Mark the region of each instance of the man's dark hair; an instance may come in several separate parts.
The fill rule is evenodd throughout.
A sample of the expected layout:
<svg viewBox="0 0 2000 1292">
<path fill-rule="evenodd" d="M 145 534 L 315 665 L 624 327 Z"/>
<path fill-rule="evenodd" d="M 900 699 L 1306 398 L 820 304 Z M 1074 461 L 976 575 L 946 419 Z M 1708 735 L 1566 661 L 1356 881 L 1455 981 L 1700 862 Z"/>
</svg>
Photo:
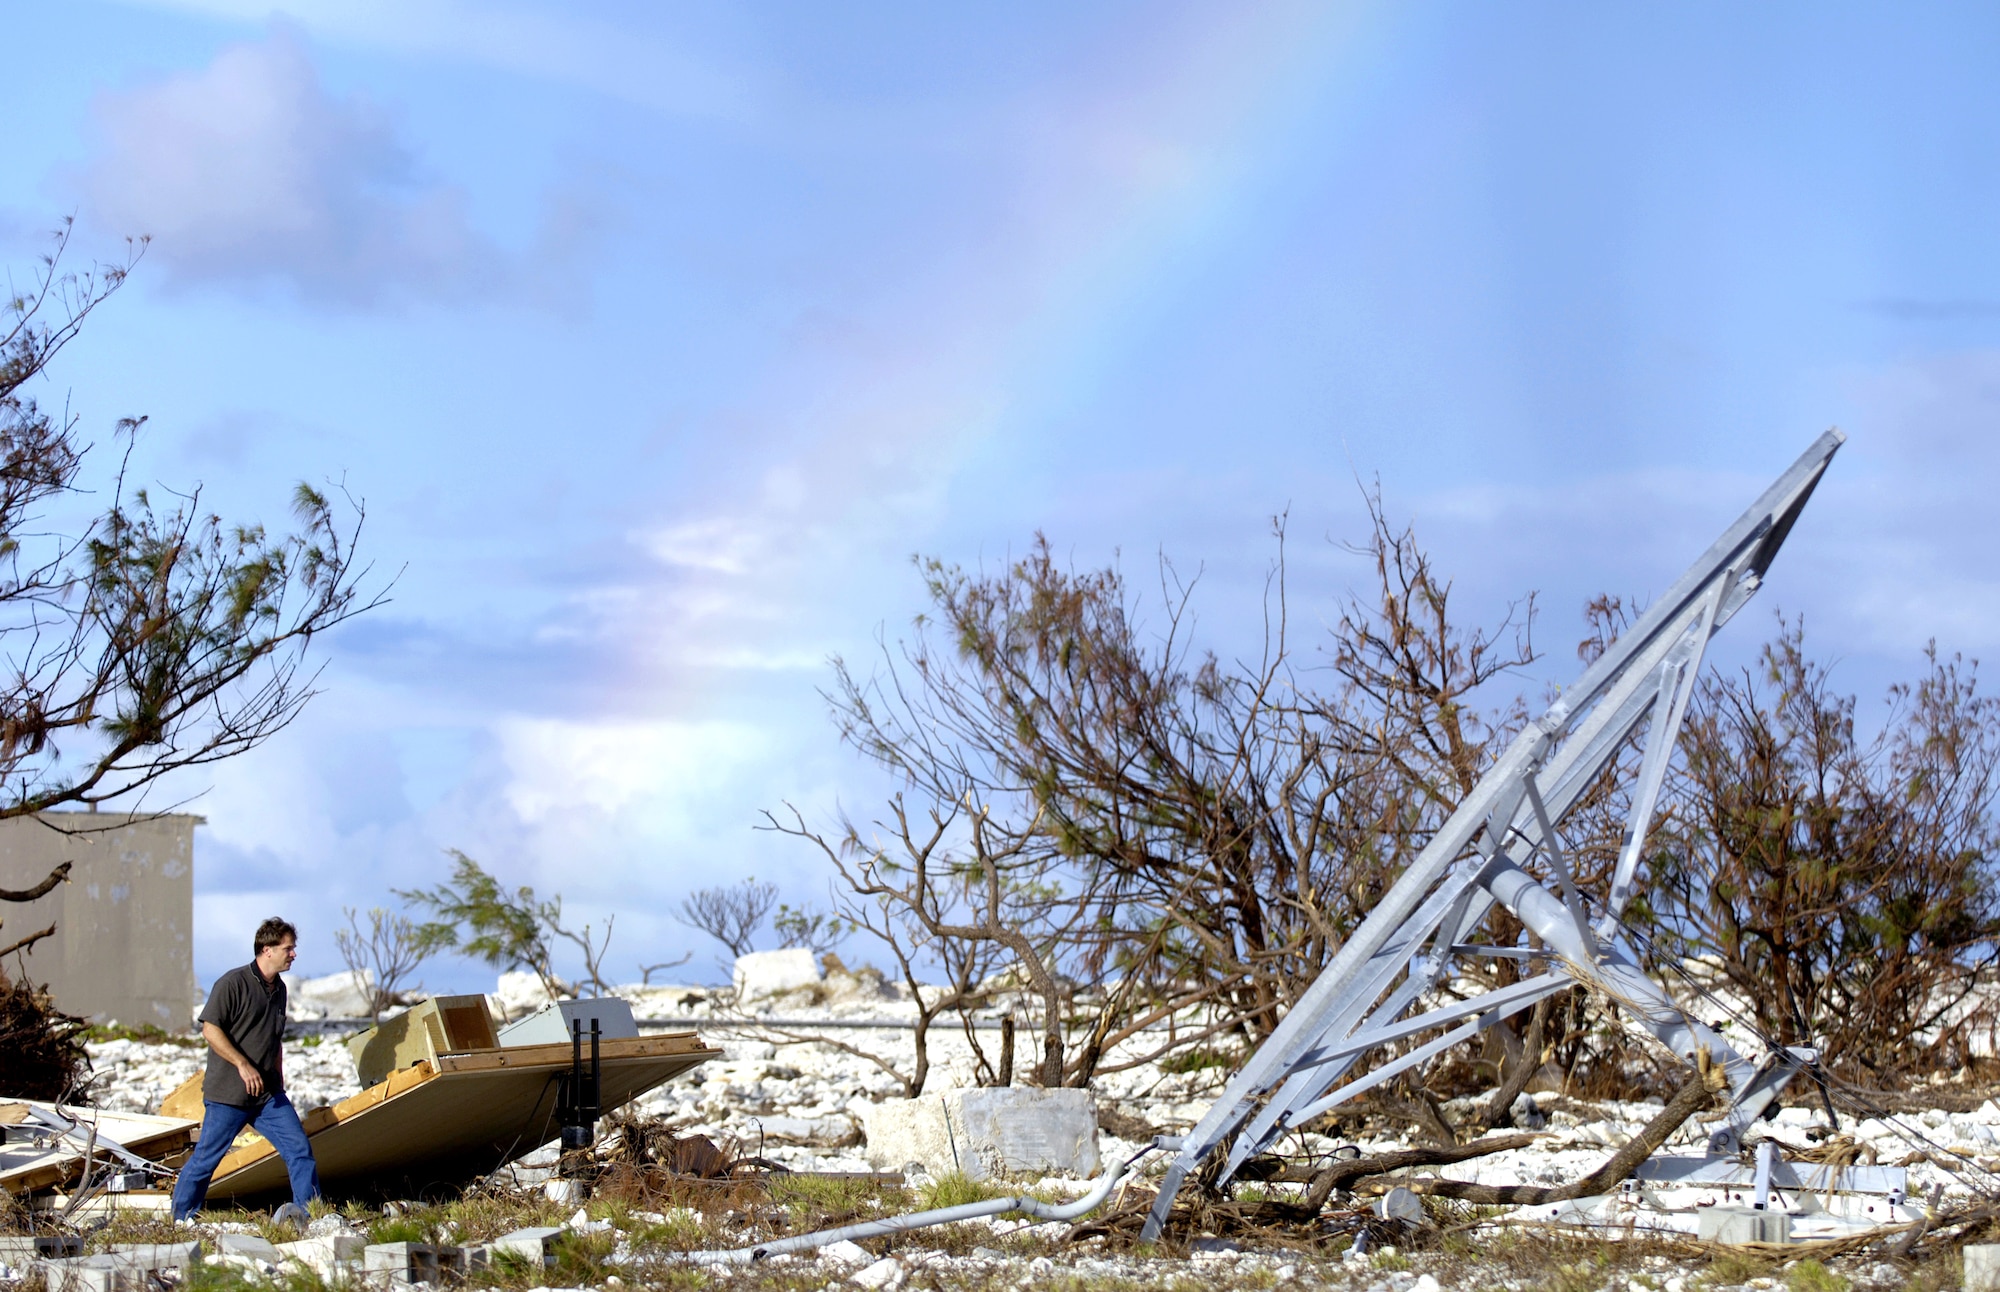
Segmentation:
<svg viewBox="0 0 2000 1292">
<path fill-rule="evenodd" d="M 273 916 L 262 922 L 257 928 L 254 939 L 254 952 L 260 954 L 264 949 L 281 944 L 287 937 L 297 940 L 297 930 L 291 923 L 280 917 Z"/>
</svg>

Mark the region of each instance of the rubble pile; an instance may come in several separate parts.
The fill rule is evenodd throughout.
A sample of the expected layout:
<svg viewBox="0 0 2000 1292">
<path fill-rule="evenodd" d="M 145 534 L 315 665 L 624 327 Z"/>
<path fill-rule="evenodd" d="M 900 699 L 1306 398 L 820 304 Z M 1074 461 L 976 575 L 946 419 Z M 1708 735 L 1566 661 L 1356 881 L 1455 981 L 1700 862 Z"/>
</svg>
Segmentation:
<svg viewBox="0 0 2000 1292">
<path fill-rule="evenodd" d="M 732 988 L 637 986 L 618 989 L 638 1018 L 692 1022 L 724 1055 L 641 1097 L 627 1111 L 684 1135 L 700 1135 L 738 1156 L 756 1156 L 795 1170 L 854 1172 L 901 1169 L 909 1164 L 871 1158 L 865 1130 L 871 1110 L 903 1096 L 901 1083 L 875 1063 L 819 1041 L 842 1041 L 906 1072 L 915 1057 L 910 1029 L 879 1024 L 913 1022 L 916 1009 L 868 974 L 837 973 L 784 991 L 742 1001 Z M 1966 1111 L 1933 1110 L 1892 1119 L 1842 1120 L 1838 1133 L 1850 1142 L 1853 1161 L 1907 1166 L 1911 1198 L 1967 1199 L 2000 1168 L 2000 1100 Z M 1520 1124 L 1545 1123 L 1533 1144 L 1439 1169 L 1444 1177 L 1486 1183 L 1563 1183 L 1588 1173 L 1659 1111 L 1660 1101 L 1618 1104 L 1538 1094 L 1520 1101 Z M 1151 1065 L 1104 1075 L 1093 1084 L 1099 1128 L 1096 1154 L 1109 1161 L 1134 1151 L 1154 1133 L 1182 1133 L 1197 1120 L 1228 1071 L 1165 1072 Z M 147 1112 L 203 1064 L 201 1048 L 117 1039 L 90 1046 L 100 1107 Z M 287 1043 L 286 1078 L 294 1102 L 303 1110 L 345 1099 L 362 1088 L 351 1055 L 337 1040 L 309 1037 Z M 973 1085 L 974 1061 L 963 1033 L 957 1027 L 935 1026 L 931 1033 L 931 1096 Z M 1786 1108 L 1763 1127 L 1791 1149 L 1812 1149 L 1830 1131 L 1825 1114 L 1809 1104 Z M 1390 1151 L 1410 1141 L 1386 1137 L 1342 1142 L 1307 1134 L 1294 1147 L 1303 1154 L 1326 1154 L 1349 1142 L 1365 1154 Z M 546 999 L 509 974 L 493 997 L 523 1014 Z M 1692 1122 L 1666 1144 L 1669 1153 L 1701 1153 L 1700 1130 Z M 1464 1122 L 1473 1105 L 1454 1101 L 1442 1107 L 1455 1122 Z M 529 1173 L 553 1163 L 553 1153 L 527 1159 Z"/>
<path fill-rule="evenodd" d="M 1103 1075 L 1089 1091 L 975 1090 L 972 1047 L 958 1025 L 936 1025 L 930 1035 L 931 1078 L 921 1099 L 909 1102 L 895 1074 L 912 1066 L 915 1006 L 871 972 L 815 974 L 791 963 L 748 966 L 730 987 L 631 987 L 618 992 L 647 1033 L 700 1032 L 708 1058 L 630 1102 L 606 1125 L 600 1151 L 632 1134 L 651 1148 L 702 1145 L 724 1169 L 681 1172 L 721 1184 L 776 1167 L 822 1178 L 894 1180 L 895 1208 L 862 1214 L 886 1217 L 962 1177 L 1009 1176 L 1044 1200 L 1082 1197 L 1101 1163 L 1120 1162 L 1158 1135 L 1186 1132 L 1230 1073 L 1224 1066 L 1170 1072 L 1149 1064 Z M 205 1225 L 199 1252 L 182 1243 L 0 1251 L 0 1282 L 39 1270 L 48 1289 L 106 1288 L 187 1277 L 193 1263 L 228 1266 L 265 1280 L 309 1273 L 323 1282 L 437 1282 L 501 1259 L 548 1263 L 562 1241 L 589 1239 L 595 1273 L 568 1271 L 580 1286 L 655 1281 L 682 1249 L 768 1241 L 769 1208 L 703 1216 L 660 1202 L 592 1201 L 553 1144 L 513 1161 L 499 1176 L 534 1206 L 568 1218 L 483 1241 L 373 1241 L 355 1211 L 323 1217 L 294 1242 L 275 1242 L 237 1225 Z M 2000 1178 L 2000 1100 L 1959 1111 L 1946 1108 L 1832 1125 L 1815 1105 L 1785 1107 L 1752 1134 L 1782 1144 L 1786 1160 L 1904 1168 L 1907 1194 L 1792 1191 L 1778 1204 L 1789 1241 L 1840 1238 L 1973 1205 Z M 1157 1258 L 1073 1243 L 1077 1233 L 1124 1234 L 1143 1215 L 1120 1200 L 1083 1229 L 1020 1217 L 985 1217 L 956 1226 L 950 1239 L 894 1242 L 887 1257 L 848 1241 L 759 1263 L 766 1270 L 895 1292 L 910 1283 L 1032 1284 L 1038 1270 L 1118 1280 L 1158 1278 Z M 1268 1248 L 1256 1223 L 1197 1240 L 1191 1258 L 1208 1284 L 1246 1288 L 1301 1281 L 1370 1292 L 1437 1292 L 1465 1281 L 1444 1264 L 1416 1265 L 1382 1245 L 1425 1214 L 1423 1204 L 1386 1177 L 1365 1183 L 1321 1222 L 1363 1242 L 1347 1255 Z M 1661 1113 L 1662 1100 L 1608 1103 L 1536 1092 L 1514 1103 L 1515 1147 L 1423 1170 L 1427 1177 L 1495 1185 L 1565 1185 L 1589 1175 Z M 1651 1230 L 1669 1244 L 1711 1234 L 1739 1243 L 1773 1231 L 1772 1212 L 1754 1212 L 1742 1234 L 1716 1223 L 1749 1208 L 1745 1184 L 1636 1181 L 1607 1196 L 1494 1214 L 1546 1230 L 1628 1238 Z M 91 1044 L 98 1108 L 148 1114 L 204 1065 L 199 1043 L 122 1039 Z M 354 1045 L 309 1033 L 287 1042 L 286 1083 L 302 1112 L 351 1102 L 364 1091 Z M 1282 1146 L 1292 1162 L 1319 1163 L 1411 1151 L 1419 1143 L 1384 1123 L 1354 1139 L 1298 1135 Z M 1635 1251 L 1630 1287 L 1693 1289 L 1706 1263 L 1687 1246 L 1671 1258 Z M 537 985 L 510 975 L 491 996 L 496 1028 L 547 1004 Z M 1254 1184 L 1232 1215 L 1281 1214 L 1290 1193 Z M 1687 1122 L 1661 1152 L 1701 1158 L 1705 1127 Z M 1016 1160 L 993 1156 L 1008 1131 L 1030 1122 L 1034 1143 Z M 1048 1109 L 1047 1124 L 994 1103 L 1015 1096 Z M 1442 1105 L 1454 1125 L 1472 1120 L 1473 1100 Z M 1481 1277 L 1481 1287 L 1526 1288 L 1537 1280 Z M 1894 1280 L 1850 1269 L 1851 1285 L 1903 1281 L 1893 1265 Z M 307 983 L 304 998 L 340 999 Z"/>
</svg>

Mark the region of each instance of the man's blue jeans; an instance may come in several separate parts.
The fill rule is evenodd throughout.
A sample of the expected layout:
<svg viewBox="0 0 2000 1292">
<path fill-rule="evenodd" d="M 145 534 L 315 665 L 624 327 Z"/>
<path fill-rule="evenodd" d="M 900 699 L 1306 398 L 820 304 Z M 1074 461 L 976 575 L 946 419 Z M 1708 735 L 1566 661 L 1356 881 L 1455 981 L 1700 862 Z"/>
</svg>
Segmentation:
<svg viewBox="0 0 2000 1292">
<path fill-rule="evenodd" d="M 178 1221 L 202 1209 L 214 1171 L 244 1127 L 250 1125 L 273 1145 L 287 1166 L 295 1202 L 303 1206 L 320 1195 L 315 1159 L 297 1113 L 286 1095 L 280 1093 L 242 1107 L 207 1101 L 199 1138 L 187 1163 L 180 1169 L 172 1201 L 172 1215 Z"/>
</svg>

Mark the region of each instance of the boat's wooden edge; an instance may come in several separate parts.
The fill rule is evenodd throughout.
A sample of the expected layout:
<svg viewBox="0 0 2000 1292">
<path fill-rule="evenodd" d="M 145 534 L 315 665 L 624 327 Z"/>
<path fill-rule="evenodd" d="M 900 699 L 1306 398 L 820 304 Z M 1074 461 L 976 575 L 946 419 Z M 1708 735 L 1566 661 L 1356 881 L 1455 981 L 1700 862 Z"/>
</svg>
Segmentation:
<svg viewBox="0 0 2000 1292">
<path fill-rule="evenodd" d="M 521 1046 L 443 1055 L 436 1060 L 442 1071 L 451 1073 L 526 1068 L 568 1068 L 573 1060 L 572 1047 L 568 1044 Z M 723 1050 L 705 1045 L 694 1032 L 600 1040 L 599 1063 L 638 1059 L 689 1057 L 702 1061 L 723 1056 Z"/>
</svg>

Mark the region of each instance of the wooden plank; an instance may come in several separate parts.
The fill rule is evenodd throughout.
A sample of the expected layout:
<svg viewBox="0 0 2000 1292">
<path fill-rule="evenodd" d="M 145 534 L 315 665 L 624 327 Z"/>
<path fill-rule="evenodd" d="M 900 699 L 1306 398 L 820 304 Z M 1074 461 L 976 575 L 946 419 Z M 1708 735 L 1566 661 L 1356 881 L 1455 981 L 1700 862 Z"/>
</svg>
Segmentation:
<svg viewBox="0 0 2000 1292">
<path fill-rule="evenodd" d="M 447 1072 L 468 1072 L 507 1068 L 537 1068 L 566 1071 L 572 1063 L 572 1046 L 566 1043 L 511 1047 L 439 1056 L 439 1068 Z M 616 1059 L 700 1055 L 704 1059 L 719 1056 L 721 1052 L 704 1045 L 695 1032 L 600 1040 L 599 1052 L 600 1063 Z M 587 1044 L 582 1052 L 587 1066 L 589 1053 Z"/>
<path fill-rule="evenodd" d="M 419 1197 L 458 1187 L 556 1138 L 557 1078 L 569 1069 L 569 1046 L 554 1044 L 440 1057 L 436 1072 L 400 1074 L 334 1107 L 337 1120 L 310 1135 L 323 1188 L 333 1197 L 376 1196 Z M 604 1108 L 615 1108 L 722 1052 L 686 1036 L 627 1038 L 600 1044 L 601 1091 Z M 289 1186 L 281 1159 L 267 1148 L 260 1155 L 237 1162 L 233 1153 L 210 1187 L 211 1199 L 243 1199 L 282 1192 Z"/>
</svg>

